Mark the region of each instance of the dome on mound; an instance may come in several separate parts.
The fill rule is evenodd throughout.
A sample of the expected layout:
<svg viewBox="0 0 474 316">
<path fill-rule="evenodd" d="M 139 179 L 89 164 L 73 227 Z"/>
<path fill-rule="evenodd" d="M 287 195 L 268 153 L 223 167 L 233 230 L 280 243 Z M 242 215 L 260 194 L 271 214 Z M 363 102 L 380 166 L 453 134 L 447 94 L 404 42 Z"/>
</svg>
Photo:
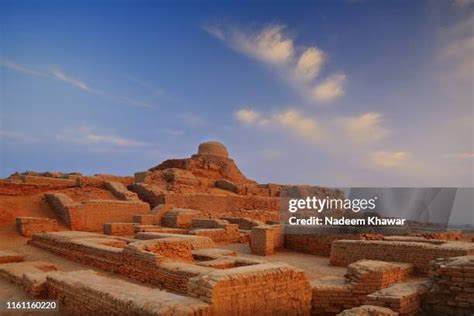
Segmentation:
<svg viewBox="0 0 474 316">
<path fill-rule="evenodd" d="M 205 142 L 200 144 L 198 148 L 198 155 L 210 155 L 224 157 L 228 158 L 229 154 L 227 149 L 222 143 L 214 141 L 208 141 L 210 142 Z"/>
</svg>

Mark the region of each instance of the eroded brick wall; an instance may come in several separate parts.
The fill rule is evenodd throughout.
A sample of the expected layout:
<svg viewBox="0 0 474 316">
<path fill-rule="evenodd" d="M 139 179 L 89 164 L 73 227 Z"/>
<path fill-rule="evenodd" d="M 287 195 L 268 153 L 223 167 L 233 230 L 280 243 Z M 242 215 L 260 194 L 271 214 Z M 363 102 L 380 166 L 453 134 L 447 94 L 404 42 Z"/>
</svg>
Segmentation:
<svg viewBox="0 0 474 316">
<path fill-rule="evenodd" d="M 438 258 L 444 258 L 469 255 L 474 253 L 474 246 L 472 243 L 456 242 L 449 242 L 439 245 L 435 245 L 427 243 L 411 242 L 383 241 L 353 240 L 340 240 L 332 243 L 330 262 L 334 265 L 341 266 L 345 266 L 353 262 L 363 259 L 382 260 L 386 261 L 407 262 L 413 264 L 416 272 L 426 274 L 429 270 L 429 262 Z"/>
<path fill-rule="evenodd" d="M 29 217 L 16 217 L 16 223 L 17 229 L 21 235 L 27 237 L 31 237 L 35 233 L 39 233 L 59 231 L 58 230 L 57 220 L 47 218 Z"/>
<path fill-rule="evenodd" d="M 258 265 L 248 266 L 225 270 L 219 270 L 191 279 L 188 284 L 189 294 L 194 297 L 198 298 L 211 305 L 212 313 L 216 315 L 309 315 L 311 303 L 311 290 L 306 276 L 303 271 L 284 264 L 274 263 L 267 263 Z"/>
</svg>

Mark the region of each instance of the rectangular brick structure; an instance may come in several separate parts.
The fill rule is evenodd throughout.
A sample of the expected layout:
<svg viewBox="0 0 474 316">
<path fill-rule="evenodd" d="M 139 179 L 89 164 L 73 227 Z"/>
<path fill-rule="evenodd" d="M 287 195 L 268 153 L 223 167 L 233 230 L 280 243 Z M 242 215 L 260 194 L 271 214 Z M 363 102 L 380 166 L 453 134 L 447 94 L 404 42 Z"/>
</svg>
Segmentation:
<svg viewBox="0 0 474 316">
<path fill-rule="evenodd" d="M 58 225 L 56 219 L 33 217 L 16 217 L 16 225 L 18 232 L 22 235 L 26 237 L 31 237 L 34 233 L 38 233 L 51 232 L 58 231 Z"/>
</svg>

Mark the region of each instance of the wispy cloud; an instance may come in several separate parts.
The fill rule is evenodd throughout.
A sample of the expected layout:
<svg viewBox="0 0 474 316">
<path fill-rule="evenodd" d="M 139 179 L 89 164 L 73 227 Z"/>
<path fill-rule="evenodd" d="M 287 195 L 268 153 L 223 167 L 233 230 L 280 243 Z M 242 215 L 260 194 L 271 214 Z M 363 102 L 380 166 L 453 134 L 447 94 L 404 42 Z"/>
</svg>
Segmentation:
<svg viewBox="0 0 474 316">
<path fill-rule="evenodd" d="M 393 169 L 391 168 L 399 168 L 404 166 L 408 163 L 411 156 L 410 152 L 402 151 L 391 152 L 385 151 L 378 151 L 370 154 L 370 159 L 373 164 L 377 167 Z"/>
<path fill-rule="evenodd" d="M 28 143 L 37 141 L 36 137 L 19 132 L 13 131 L 0 130 L 0 140 L 10 140 L 16 142 Z"/>
<path fill-rule="evenodd" d="M 344 130 L 346 135 L 343 135 L 355 143 L 371 143 L 379 141 L 385 138 L 389 135 L 389 131 L 383 124 L 382 115 L 379 113 L 373 112 L 369 112 L 356 116 L 335 119 L 337 129 Z"/>
<path fill-rule="evenodd" d="M 55 135 L 56 140 L 71 144 L 94 148 L 119 148 L 136 147 L 145 146 L 147 143 L 111 134 L 98 132 L 95 128 L 87 125 L 82 125 L 75 128 L 68 128 L 61 131 Z"/>
<path fill-rule="evenodd" d="M 270 114 L 262 114 L 248 108 L 235 111 L 234 115 L 237 120 L 245 124 L 257 125 L 272 129 L 277 129 L 282 132 L 288 132 L 296 136 L 312 143 L 316 143 L 319 142 L 324 134 L 324 130 L 317 120 L 308 116 L 293 108 L 291 108 Z"/>
<path fill-rule="evenodd" d="M 65 73 L 62 69 L 53 69 L 46 71 L 38 70 L 6 60 L 0 60 L 0 67 L 2 67 L 32 76 L 35 76 L 58 80 L 88 93 L 101 97 L 117 101 L 121 103 L 137 107 L 143 107 L 150 108 L 154 106 L 145 102 L 128 97 L 119 95 L 95 88 L 82 80 Z"/>
<path fill-rule="evenodd" d="M 318 103 L 327 103 L 336 99 L 344 95 L 344 86 L 347 80 L 346 74 L 340 73 L 331 74 L 325 79 L 321 80 L 317 80 L 327 58 L 327 54 L 317 47 L 313 46 L 302 49 L 298 49 L 294 44 L 295 40 L 285 33 L 285 25 L 268 25 L 259 30 L 247 30 L 226 26 L 221 26 L 213 24 L 206 24 L 203 28 L 210 34 L 221 41 L 234 50 L 252 58 L 270 67 L 294 89 L 298 92 L 302 94 L 305 99 Z"/>
</svg>

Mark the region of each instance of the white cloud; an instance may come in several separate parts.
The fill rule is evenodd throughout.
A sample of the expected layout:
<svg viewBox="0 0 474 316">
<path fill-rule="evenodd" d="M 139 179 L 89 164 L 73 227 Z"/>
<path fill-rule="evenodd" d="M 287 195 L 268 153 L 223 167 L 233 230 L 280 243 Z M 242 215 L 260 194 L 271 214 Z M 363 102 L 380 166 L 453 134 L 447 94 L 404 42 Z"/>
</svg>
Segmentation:
<svg viewBox="0 0 474 316">
<path fill-rule="evenodd" d="M 307 116 L 295 109 L 289 109 L 271 114 L 267 115 L 264 115 L 248 108 L 245 108 L 235 112 L 235 118 L 241 122 L 254 125 L 277 129 L 284 133 L 289 132 L 292 134 L 302 138 L 306 141 L 317 142 L 321 140 L 323 134 L 323 129 L 317 121 L 316 119 Z"/>
<path fill-rule="evenodd" d="M 312 92 L 312 96 L 317 100 L 322 102 L 326 102 L 331 101 L 338 97 L 342 96 L 344 93 L 344 85 L 346 81 L 346 75 L 342 74 L 333 74 L 321 83 L 314 87 Z"/>
<path fill-rule="evenodd" d="M 75 87 L 83 91 L 105 98 L 111 99 L 126 104 L 133 106 L 140 107 L 152 107 L 152 105 L 142 101 L 136 100 L 132 98 L 114 94 L 109 92 L 91 87 L 90 85 L 79 79 L 69 75 L 65 74 L 65 72 L 59 69 L 53 69 L 49 71 L 42 71 L 34 69 L 18 64 L 12 62 L 7 60 L 2 60 L 0 63 L 0 67 L 6 68 L 26 74 L 32 76 L 37 76 L 52 79 L 58 80 L 67 84 Z"/>
<path fill-rule="evenodd" d="M 283 34 L 284 26 L 280 25 L 271 25 L 264 28 L 256 34 L 248 34 L 241 32 L 234 33 L 234 38 L 232 40 L 236 49 L 241 51 L 264 62 L 277 64 L 284 63 L 290 60 L 290 59 L 294 53 L 293 40 L 287 37 Z"/>
<path fill-rule="evenodd" d="M 407 164 L 411 156 L 410 152 L 402 151 L 391 152 L 387 151 L 378 151 L 370 154 L 370 160 L 376 167 L 389 168 L 397 168 L 402 167 Z"/>
<path fill-rule="evenodd" d="M 244 108 L 245 109 L 241 109 L 236 112 L 235 113 L 235 117 L 240 121 L 244 123 L 252 123 L 259 119 L 260 115 L 259 113 L 250 109 Z"/>
<path fill-rule="evenodd" d="M 236 51 L 244 54 L 269 66 L 284 80 L 307 100 L 311 102 L 326 102 L 331 101 L 344 94 L 343 86 L 346 82 L 346 76 L 343 74 L 335 74 L 329 75 L 321 84 L 316 81 L 327 58 L 327 54 L 316 47 L 310 47 L 302 51 L 297 49 L 294 43 L 294 39 L 284 33 L 285 26 L 281 25 L 268 25 L 257 31 L 252 31 L 229 27 L 220 27 L 216 25 L 207 25 L 202 27 L 210 34 L 221 41 L 228 46 Z"/>
<path fill-rule="evenodd" d="M 379 141 L 387 137 L 389 133 L 387 129 L 382 125 L 382 118 L 381 114 L 374 112 L 369 112 L 358 116 L 341 118 L 336 120 L 339 128 L 343 129 L 346 133 L 345 137 L 349 138 L 351 140 L 355 143 L 369 143 Z"/>
<path fill-rule="evenodd" d="M 326 58 L 325 53 L 315 47 L 311 47 L 306 50 L 300 57 L 297 63 L 296 69 L 295 70 L 297 78 L 301 80 L 308 81 L 313 79 L 318 76 L 321 69 Z"/>
<path fill-rule="evenodd" d="M 146 145 L 146 143 L 126 138 L 111 134 L 106 134 L 97 132 L 96 129 L 86 125 L 83 125 L 76 128 L 71 128 L 65 129 L 58 133 L 55 137 L 58 141 L 64 142 L 72 144 L 95 148 L 96 149 L 115 147 L 116 148 L 137 147 Z"/>
</svg>

